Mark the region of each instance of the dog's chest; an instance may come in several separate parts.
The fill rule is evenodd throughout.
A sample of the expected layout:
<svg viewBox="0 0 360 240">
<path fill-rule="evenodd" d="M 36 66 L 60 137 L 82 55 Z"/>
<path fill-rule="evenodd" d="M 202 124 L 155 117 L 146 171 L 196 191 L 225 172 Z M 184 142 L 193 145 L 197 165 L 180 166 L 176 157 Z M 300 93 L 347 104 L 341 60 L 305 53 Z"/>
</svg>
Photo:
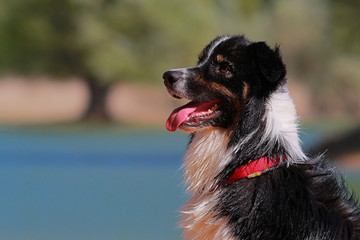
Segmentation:
<svg viewBox="0 0 360 240">
<path fill-rule="evenodd" d="M 225 166 L 231 159 L 231 152 L 227 148 L 229 140 L 229 132 L 221 129 L 217 129 L 215 130 L 205 130 L 196 133 L 187 149 L 183 166 L 185 177 L 185 183 L 188 187 L 187 191 L 192 194 L 201 191 L 209 191 L 214 186 L 216 177 Z"/>
<path fill-rule="evenodd" d="M 217 219 L 213 218 L 216 213 L 212 210 L 217 201 L 217 190 L 213 188 L 215 184 L 215 178 L 224 167 L 230 160 L 230 155 L 227 146 L 229 139 L 229 133 L 224 130 L 204 130 L 204 131 L 196 133 L 187 150 L 184 163 L 185 177 L 185 181 L 188 186 L 188 191 L 192 196 L 183 207 L 181 225 L 184 229 L 184 236 L 186 240 L 205 239 L 211 240 L 216 239 L 232 240 L 230 230 L 228 227 L 226 218 Z"/>
<path fill-rule="evenodd" d="M 212 209 L 216 203 L 216 192 L 205 194 L 194 194 L 187 202 L 184 206 L 181 214 L 182 218 L 180 225 L 184 230 L 183 234 L 185 240 L 216 240 L 220 239 L 225 240 L 233 240 L 230 230 L 228 226 L 228 219 L 224 217 L 218 219 L 214 217 L 216 213 L 212 211 Z"/>
</svg>

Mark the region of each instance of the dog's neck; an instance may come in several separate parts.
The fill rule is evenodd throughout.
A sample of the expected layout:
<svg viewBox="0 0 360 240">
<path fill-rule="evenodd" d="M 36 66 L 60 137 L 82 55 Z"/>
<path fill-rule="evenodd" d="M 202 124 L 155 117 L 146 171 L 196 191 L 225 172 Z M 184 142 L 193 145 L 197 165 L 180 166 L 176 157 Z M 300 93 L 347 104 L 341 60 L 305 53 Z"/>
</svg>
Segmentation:
<svg viewBox="0 0 360 240">
<path fill-rule="evenodd" d="M 264 132 L 260 141 L 260 145 L 264 143 L 268 144 L 267 148 L 272 148 L 273 145 L 277 144 L 284 149 L 287 155 L 295 162 L 301 162 L 308 158 L 307 157 L 302 150 L 300 143 L 300 140 L 298 134 L 298 119 L 293 101 L 289 94 L 288 90 L 287 85 L 283 85 L 278 88 L 275 92 L 271 94 L 265 106 L 265 113 L 263 116 L 263 120 L 265 123 L 265 127 Z"/>
<path fill-rule="evenodd" d="M 276 149 L 282 149 L 293 162 L 300 162 L 307 159 L 301 148 L 298 133 L 297 117 L 294 105 L 285 84 L 271 95 L 265 105 L 264 113 L 261 120 L 263 124 L 258 124 L 251 133 L 241 137 L 237 143 L 233 144 L 229 148 L 229 142 L 232 136 L 233 129 L 224 129 L 220 128 L 212 129 L 206 129 L 195 133 L 189 145 L 186 153 L 184 165 L 185 175 L 185 183 L 189 186 L 188 190 L 190 193 L 211 191 L 218 183 L 216 178 L 230 162 L 236 162 L 241 164 L 241 159 L 233 159 L 236 157 L 246 158 L 243 153 L 247 149 L 251 149 L 264 155 L 272 154 L 277 155 Z M 240 166 L 232 166 L 232 168 L 236 168 Z M 251 122 L 246 124 L 255 124 Z"/>
<path fill-rule="evenodd" d="M 231 152 L 228 148 L 228 145 L 231 132 L 225 129 L 216 128 L 218 129 L 210 129 L 197 132 L 192 138 L 185 155 L 185 161 L 183 165 L 185 172 L 185 182 L 188 187 L 188 191 L 191 193 L 202 191 L 208 191 L 217 184 L 214 181 L 214 179 L 232 158 Z"/>
</svg>

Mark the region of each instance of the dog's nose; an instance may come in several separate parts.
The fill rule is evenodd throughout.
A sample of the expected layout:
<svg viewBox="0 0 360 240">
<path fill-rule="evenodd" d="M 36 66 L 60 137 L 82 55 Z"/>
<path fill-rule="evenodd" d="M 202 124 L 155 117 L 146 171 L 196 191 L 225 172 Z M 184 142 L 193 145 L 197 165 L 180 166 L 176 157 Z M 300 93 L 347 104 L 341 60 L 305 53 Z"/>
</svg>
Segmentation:
<svg viewBox="0 0 360 240">
<path fill-rule="evenodd" d="M 168 70 L 170 71 L 166 71 L 163 75 L 163 77 L 164 81 L 165 81 L 171 84 L 172 83 L 173 83 L 177 81 L 181 78 L 182 72 L 180 72 L 176 70 Z"/>
</svg>

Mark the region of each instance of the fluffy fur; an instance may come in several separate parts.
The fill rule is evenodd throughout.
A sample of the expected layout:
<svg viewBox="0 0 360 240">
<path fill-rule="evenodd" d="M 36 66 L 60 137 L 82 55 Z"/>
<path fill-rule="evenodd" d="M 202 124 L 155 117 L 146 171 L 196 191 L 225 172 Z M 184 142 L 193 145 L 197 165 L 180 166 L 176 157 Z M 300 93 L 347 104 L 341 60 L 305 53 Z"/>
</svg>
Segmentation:
<svg viewBox="0 0 360 240">
<path fill-rule="evenodd" d="M 241 36 L 223 36 L 215 39 L 200 53 L 198 65 L 192 68 L 173 69 L 164 73 L 164 83 L 170 95 L 176 98 L 186 98 L 193 102 L 189 106 L 205 106 L 215 99 L 220 104 L 208 109 L 209 113 L 189 113 L 186 119 L 178 118 L 180 130 L 192 133 L 184 161 L 185 182 L 188 187 L 188 191 L 192 196 L 183 208 L 181 225 L 184 229 L 184 238 L 204 240 L 221 239 L 227 240 L 266 239 L 360 239 L 360 215 L 357 203 L 345 188 L 343 179 L 322 157 L 308 158 L 302 151 L 298 135 L 297 117 L 294 105 L 287 88 L 286 70 L 281 58 L 279 48 L 272 49 L 263 42 L 252 42 Z M 279 157 L 288 163 L 273 171 L 255 178 L 243 178 L 228 184 L 227 180 L 236 169 L 263 156 L 271 158 Z M 172 114 L 187 108 L 187 104 Z"/>
</svg>

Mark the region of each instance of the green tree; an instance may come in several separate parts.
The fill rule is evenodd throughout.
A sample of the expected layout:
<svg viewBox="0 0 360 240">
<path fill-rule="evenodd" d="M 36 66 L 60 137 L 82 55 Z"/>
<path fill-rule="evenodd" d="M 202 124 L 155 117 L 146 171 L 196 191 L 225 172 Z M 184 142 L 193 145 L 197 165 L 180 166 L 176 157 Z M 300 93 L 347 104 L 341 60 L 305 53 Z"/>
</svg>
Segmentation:
<svg viewBox="0 0 360 240">
<path fill-rule="evenodd" d="M 1 0 L 0 5 L 0 73 L 43 74 L 66 76 L 80 76 L 87 82 L 92 96 L 85 117 L 93 117 L 102 118 L 106 117 L 104 102 L 108 88 L 115 82 L 121 80 L 132 80 L 161 84 L 161 73 L 170 68 L 192 66 L 197 61 L 194 57 L 202 47 L 217 35 L 228 34 L 244 34 L 251 39 L 268 42 L 272 45 L 280 42 L 290 74 L 296 75 L 298 79 L 307 79 L 304 83 L 310 85 L 312 89 L 322 90 L 323 86 L 337 90 L 332 73 L 324 74 L 323 68 L 330 69 L 329 65 L 342 64 L 350 68 L 348 72 L 354 72 L 351 82 L 359 81 L 353 64 L 344 64 L 358 62 L 358 55 L 360 38 L 358 29 L 359 11 L 358 0 L 326 0 L 315 3 L 310 1 L 260 0 L 227 1 L 215 0 L 184 1 L 174 0 L 63 0 L 59 1 L 47 0 Z"/>
</svg>

